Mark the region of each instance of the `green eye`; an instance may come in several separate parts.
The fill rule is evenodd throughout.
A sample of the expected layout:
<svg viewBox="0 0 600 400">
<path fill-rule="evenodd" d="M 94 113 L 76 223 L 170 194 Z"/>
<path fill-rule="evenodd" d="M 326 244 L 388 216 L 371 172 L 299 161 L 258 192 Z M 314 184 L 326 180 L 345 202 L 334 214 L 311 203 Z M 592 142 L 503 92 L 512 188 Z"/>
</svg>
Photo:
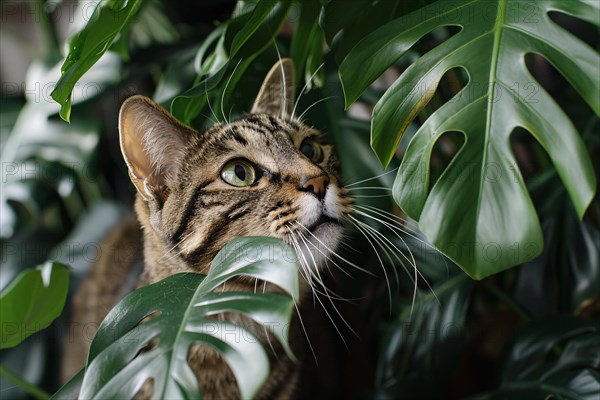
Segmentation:
<svg viewBox="0 0 600 400">
<path fill-rule="evenodd" d="M 256 175 L 255 171 L 251 164 L 243 160 L 232 160 L 226 164 L 221 171 L 221 178 L 229 184 L 238 187 L 243 187 L 248 186 L 254 183 Z"/>
<path fill-rule="evenodd" d="M 321 146 L 317 143 L 309 139 L 307 139 L 302 142 L 299 149 L 301 153 L 302 153 L 313 162 L 318 163 L 323 160 L 323 152 Z"/>
</svg>

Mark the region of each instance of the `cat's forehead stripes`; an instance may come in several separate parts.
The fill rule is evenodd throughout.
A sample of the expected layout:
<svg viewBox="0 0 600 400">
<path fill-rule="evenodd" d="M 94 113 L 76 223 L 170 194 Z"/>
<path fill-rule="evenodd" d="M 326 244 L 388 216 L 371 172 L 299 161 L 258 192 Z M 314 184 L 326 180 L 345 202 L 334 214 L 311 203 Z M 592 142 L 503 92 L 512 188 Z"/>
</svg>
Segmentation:
<svg viewBox="0 0 600 400">
<path fill-rule="evenodd" d="M 139 193 L 136 210 L 144 227 L 147 271 L 152 282 L 176 272 L 195 271 L 206 273 L 211 261 L 220 249 L 235 236 L 272 236 L 292 243 L 299 234 L 308 230 L 315 240 L 338 240 L 342 225 L 333 223 L 349 210 L 345 192 L 341 191 L 339 171 L 334 151 L 320 132 L 292 118 L 295 102 L 293 86 L 293 62 L 286 58 L 271 69 L 249 114 L 242 115 L 239 120 L 216 125 L 200 133 L 182 124 L 159 105 L 144 96 L 132 96 L 123 103 L 119 116 L 120 144 L 132 181 Z M 233 167 L 244 167 L 244 172 L 233 171 L 245 185 L 236 185 L 224 176 Z M 317 242 L 305 237 L 315 248 Z M 286 90 L 279 90 L 285 80 Z"/>
<path fill-rule="evenodd" d="M 203 133 L 195 145 L 190 147 L 188 154 L 188 160 L 194 162 L 214 160 L 221 156 L 227 155 L 238 152 L 242 155 L 253 155 L 258 159 L 271 156 L 267 162 L 274 162 L 276 158 L 287 158 L 293 160 L 297 153 L 297 148 L 302 140 L 308 137 L 315 137 L 320 143 L 322 134 L 318 131 L 294 121 L 288 121 L 264 114 L 252 114 L 229 124 L 215 126 Z"/>
</svg>

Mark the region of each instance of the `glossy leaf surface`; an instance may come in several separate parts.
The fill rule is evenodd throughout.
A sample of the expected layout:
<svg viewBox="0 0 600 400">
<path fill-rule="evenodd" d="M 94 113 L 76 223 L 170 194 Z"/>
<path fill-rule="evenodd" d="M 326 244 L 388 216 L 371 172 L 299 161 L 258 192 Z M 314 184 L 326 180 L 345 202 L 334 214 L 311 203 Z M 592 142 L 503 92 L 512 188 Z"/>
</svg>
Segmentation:
<svg viewBox="0 0 600 400">
<path fill-rule="evenodd" d="M 125 1 L 113 0 L 104 0 L 98 4 L 85 27 L 71 38 L 69 52 L 61 69 L 62 74 L 51 94 L 52 98 L 61 105 L 60 115 L 65 121 L 70 121 L 71 105 L 71 94 L 80 77 L 92 67 L 109 48 L 120 34 L 125 34 L 124 30 L 135 15 L 143 1 L 139 0 L 129 0 Z"/>
<path fill-rule="evenodd" d="M 600 115 L 600 74 L 600 54 L 555 23 L 549 16 L 550 12 L 564 13 L 600 26 L 600 3 L 575 0 L 567 2 L 555 1 L 472 0 L 464 2 L 437 2 L 391 22 L 365 37 L 349 54 L 340 66 L 340 75 L 345 91 L 346 106 L 352 104 L 369 85 L 423 37 L 440 27 L 453 26 L 460 28 L 459 32 L 415 61 L 386 92 L 373 111 L 371 144 L 384 166 L 388 164 L 409 124 L 433 96 L 440 80 L 447 71 L 454 68 L 463 68 L 468 76 L 468 84 L 426 120 L 409 144 L 394 186 L 394 199 L 408 215 L 419 221 L 420 228 L 435 245 L 456 262 L 473 278 L 479 279 L 533 258 L 542 251 L 542 235 L 538 219 L 510 146 L 510 135 L 517 126 L 527 129 L 548 153 L 580 216 L 584 213 L 596 190 L 596 182 L 589 156 L 576 129 L 565 113 L 536 81 L 525 65 L 525 55 L 537 53 L 552 63 L 577 91 L 595 113 Z M 431 190 L 429 164 L 433 146 L 445 132 L 462 132 L 466 141 Z"/>
<path fill-rule="evenodd" d="M 154 284 L 139 289 L 130 294 L 111 311 L 101 325 L 92 343 L 81 393 L 82 398 L 132 398 L 147 379 L 153 379 L 154 396 L 158 398 L 198 398 L 200 394 L 197 380 L 187 361 L 190 346 L 199 343 L 210 346 L 220 352 L 236 376 L 242 397 L 247 398 L 254 396 L 268 376 L 269 366 L 267 355 L 261 344 L 253 334 L 244 327 L 210 317 L 226 312 L 242 313 L 261 325 L 274 327 L 271 332 L 291 355 L 287 342 L 287 326 L 291 317 L 294 299 L 299 297 L 295 252 L 276 238 L 242 237 L 233 240 L 218 253 L 207 276 L 191 273 L 176 274 Z M 268 293 L 212 292 L 230 278 L 242 275 L 257 278 L 274 284 L 292 296 Z M 151 341 L 157 341 L 156 345 L 141 353 Z M 157 316 L 141 323 L 146 317 L 153 314 Z M 236 331 L 240 335 L 227 335 Z"/>
</svg>

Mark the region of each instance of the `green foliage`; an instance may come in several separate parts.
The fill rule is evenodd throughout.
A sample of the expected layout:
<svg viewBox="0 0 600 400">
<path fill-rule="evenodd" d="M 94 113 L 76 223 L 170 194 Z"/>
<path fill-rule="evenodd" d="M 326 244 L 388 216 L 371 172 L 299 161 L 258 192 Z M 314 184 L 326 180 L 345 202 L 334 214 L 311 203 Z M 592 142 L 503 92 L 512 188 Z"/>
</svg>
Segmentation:
<svg viewBox="0 0 600 400">
<path fill-rule="evenodd" d="M 291 0 L 282 1 L 266 1 L 240 2 L 233 13 L 234 17 L 217 27 L 199 49 L 194 62 L 197 75 L 194 86 L 175 97 L 172 101 L 170 109 L 171 113 L 185 124 L 194 125 L 194 121 L 211 100 L 212 96 L 216 100 L 211 108 L 209 119 L 213 117 L 218 121 L 225 121 L 232 107 L 231 100 L 231 94 L 235 92 L 237 85 L 246 72 L 249 66 L 273 43 L 275 34 L 281 29 L 291 5 Z M 209 96 L 214 91 L 216 95 Z"/>
<path fill-rule="evenodd" d="M 600 355 L 598 351 L 600 347 L 600 326 L 597 322 L 585 321 L 571 317 L 556 317 L 527 325 L 517 337 L 508 352 L 503 370 L 502 383 L 498 390 L 488 394 L 471 398 L 473 400 L 512 399 L 521 400 L 551 396 L 557 399 L 573 399 L 590 400 L 597 399 L 600 394 Z"/>
<path fill-rule="evenodd" d="M 435 292 L 421 293 L 420 299 L 414 306 L 406 304 L 402 314 L 386 326 L 382 339 L 382 346 L 376 372 L 376 394 L 390 398 L 410 397 L 423 399 L 443 397 L 441 391 L 449 377 L 448 372 L 456 368 L 460 355 L 464 350 L 466 342 L 466 326 L 467 308 L 470 303 L 473 284 L 464 274 L 460 274 L 453 265 L 451 278 L 436 287 Z"/>
<path fill-rule="evenodd" d="M 588 302 L 593 300 L 600 292 L 600 228 L 586 220 L 582 221 L 577 218 L 577 214 L 556 172 L 551 169 L 539 174 L 530 187 L 533 199 L 538 207 L 543 224 L 544 240 L 546 245 L 541 256 L 523 266 L 527 273 L 523 273 L 516 286 L 515 296 L 531 312 L 538 315 L 543 315 L 549 312 L 576 313 Z M 595 211 L 599 209 L 599 198 L 597 195 L 590 207 Z M 544 293 L 556 293 L 560 295 L 548 298 Z"/>
<path fill-rule="evenodd" d="M 163 398 L 198 398 L 200 394 L 197 380 L 187 361 L 190 346 L 194 344 L 206 344 L 218 350 L 231 368 L 237 380 L 243 398 L 252 398 L 268 377 L 269 362 L 265 351 L 256 337 L 246 327 L 211 318 L 225 312 L 243 313 L 275 336 L 283 345 L 289 355 L 293 357 L 287 343 L 287 331 L 295 299 L 299 299 L 295 252 L 281 241 L 268 237 L 241 237 L 231 241 L 216 255 L 207 276 L 192 273 L 176 274 L 157 283 L 135 290 L 113 308 L 101 325 L 92 343 L 81 391 L 82 398 L 132 398 L 146 380 L 152 378 L 154 395 Z M 251 277 L 274 284 L 293 297 L 269 293 L 213 292 L 230 279 L 239 276 Z M 237 335 L 227 335 L 234 330 Z"/>
<path fill-rule="evenodd" d="M 60 116 L 68 123 L 71 113 L 71 97 L 73 89 L 78 81 L 102 56 L 113 44 L 118 35 L 124 36 L 130 22 L 142 4 L 143 0 L 104 0 L 97 5 L 90 19 L 83 29 L 70 39 L 70 48 L 61 70 L 62 74 L 51 94 L 52 98 L 61 105 Z M 119 43 L 127 43 L 123 40 Z"/>
<path fill-rule="evenodd" d="M 1 194 L 2 285 L 71 243 L 96 243 L 123 214 L 115 203 L 130 203 L 133 196 L 115 136 L 119 102 L 130 87 L 152 96 L 186 124 L 199 129 L 235 118 L 249 107 L 267 71 L 279 55 L 292 57 L 296 65 L 298 90 L 305 86 L 296 113 L 330 136 L 357 207 L 375 207 L 377 220 L 365 220 L 384 244 L 376 256 L 360 232 L 348 232 L 348 259 L 384 276 L 372 285 L 365 279 L 342 281 L 348 297 L 362 299 L 350 311 L 367 332 L 359 346 L 365 352 L 359 371 L 366 377 L 374 369 L 373 387 L 362 387 L 362 398 L 538 398 L 552 394 L 558 398 L 594 398 L 598 390 L 597 326 L 586 319 L 596 316 L 600 279 L 600 209 L 596 189 L 599 113 L 599 53 L 562 27 L 578 21 L 588 43 L 597 43 L 598 4 L 588 1 L 440 1 L 278 0 L 178 2 L 102 0 L 88 24 L 76 27 L 63 62 L 54 65 L 60 52 L 48 15 L 40 20 L 47 52 L 29 69 L 27 86 L 59 81 L 53 93 L 59 104 L 42 101 L 31 94 L 2 105 L 0 130 L 4 168 Z M 218 320 L 207 317 L 223 311 L 243 312 L 255 319 L 288 319 L 292 300 L 286 296 L 212 292 L 218 280 L 198 275 L 178 275 L 130 294 L 110 315 L 94 342 L 85 379 L 86 393 L 131 395 L 143 377 L 154 377 L 165 394 L 186 376 L 185 393 L 196 395 L 198 388 L 185 363 L 172 363 L 197 338 L 225 352 L 246 396 L 257 391 L 268 370 L 262 347 L 222 342 L 200 331 Z M 53 354 L 56 323 L 19 346 L 1 351 L 2 377 L 25 377 L 31 383 L 55 382 L 60 357 Z M 74 283 L 91 265 L 80 248 L 57 259 L 72 265 Z M 84 379 L 84 370 L 54 397 L 75 398 Z M 419 223 L 427 238 L 412 230 L 416 223 L 410 219 L 394 231 L 389 222 L 402 216 L 394 202 Z M 290 264 L 260 279 L 286 279 L 292 294 Z M 373 115 L 370 122 L 343 111 L 352 102 Z M 470 275 L 483 281 L 473 281 L 429 246 L 429 240 Z M 91 97 L 79 96 L 77 88 L 90 82 L 100 89 Z M 418 272 L 402 262 L 411 250 Z M 153 338 L 160 338 L 156 346 L 134 357 Z M 126 347 L 132 331 L 145 339 Z M 22 386 L 40 398 L 44 395 L 21 379 Z M 217 267 L 233 266 L 226 257 L 214 260 Z M 555 88 L 543 89 L 537 79 L 554 82 Z M 162 314 L 137 326 L 153 310 Z M 20 393 L 11 389 L 2 394 L 15 399 Z M 539 68 L 545 58 L 555 70 Z M 394 185 L 392 170 L 401 163 Z M 544 318 L 563 313 L 569 318 Z M 525 56 L 536 53 L 536 64 Z M 512 132 L 518 126 L 528 133 Z M 70 126 L 58 118 L 72 119 Z M 37 251 L 26 251 L 33 242 Z"/>
<path fill-rule="evenodd" d="M 49 262 L 34 269 L 30 269 L 23 272 L 5 288 L 0 293 L 0 324 L 1 328 L 0 343 L 0 349 L 14 347 L 31 335 L 49 326 L 62 312 L 67 295 L 69 279 L 68 268 L 60 263 Z"/>
<path fill-rule="evenodd" d="M 589 156 L 573 124 L 551 97 L 537 85 L 525 65 L 525 54 L 534 53 L 544 56 L 563 74 L 596 113 L 600 116 L 600 79 L 597 73 L 600 57 L 597 52 L 555 24 L 548 15 L 549 11 L 566 13 L 600 26 L 599 4 L 579 1 L 565 3 L 498 0 L 492 9 L 489 0 L 458 3 L 437 2 L 387 24 L 364 38 L 348 55 L 340 66 L 340 77 L 344 85 L 346 105 L 352 104 L 367 87 L 420 39 L 437 28 L 458 25 L 461 31 L 416 60 L 385 93 L 373 111 L 371 144 L 384 166 L 388 164 L 409 124 L 430 100 L 444 74 L 452 68 L 464 68 L 469 78 L 465 87 L 424 122 L 408 147 L 394 187 L 394 198 L 407 214 L 418 221 L 421 229 L 436 246 L 457 263 L 473 278 L 480 279 L 533 258 L 542 251 L 542 235 L 538 220 L 510 147 L 510 135 L 515 127 L 527 128 L 549 154 L 581 217 L 596 191 L 596 182 Z M 455 130 L 464 134 L 464 144 L 437 182 L 429 191 L 431 151 L 442 134 Z M 534 9 L 534 18 L 525 12 Z M 490 257 L 488 251 L 498 253 Z"/>
</svg>

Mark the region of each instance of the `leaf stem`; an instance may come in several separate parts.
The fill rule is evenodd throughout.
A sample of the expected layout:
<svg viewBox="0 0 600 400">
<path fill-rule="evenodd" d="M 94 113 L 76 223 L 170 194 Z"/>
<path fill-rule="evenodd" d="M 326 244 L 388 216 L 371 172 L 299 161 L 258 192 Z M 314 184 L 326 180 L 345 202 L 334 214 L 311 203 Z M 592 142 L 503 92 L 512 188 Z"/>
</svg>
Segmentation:
<svg viewBox="0 0 600 400">
<path fill-rule="evenodd" d="M 50 398 L 50 394 L 43 390 L 30 383 L 6 368 L 0 364 L 0 376 L 5 378 L 13 383 L 30 395 L 39 400 L 46 400 Z"/>
<path fill-rule="evenodd" d="M 531 320 L 531 318 L 528 313 L 509 296 L 505 292 L 490 284 L 486 282 L 483 282 L 483 287 L 491 294 L 514 311 L 517 316 L 524 322 L 527 322 Z"/>
</svg>

